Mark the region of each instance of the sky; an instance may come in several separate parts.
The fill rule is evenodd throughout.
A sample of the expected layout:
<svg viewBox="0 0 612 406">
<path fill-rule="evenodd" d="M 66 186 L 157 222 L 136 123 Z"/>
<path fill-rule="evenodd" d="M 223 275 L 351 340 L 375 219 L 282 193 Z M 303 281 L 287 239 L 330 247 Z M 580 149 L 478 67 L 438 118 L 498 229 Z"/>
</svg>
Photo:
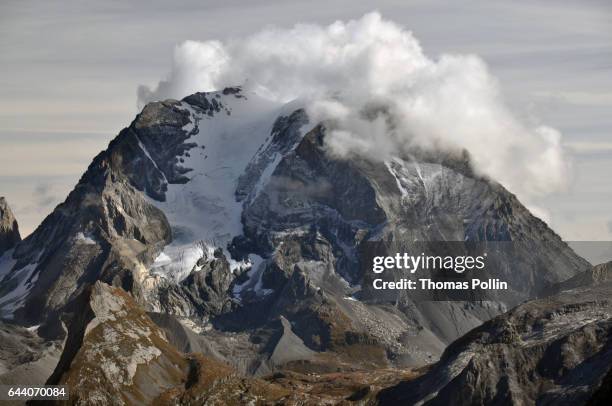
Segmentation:
<svg viewBox="0 0 612 406">
<path fill-rule="evenodd" d="M 538 204 L 546 210 L 549 224 L 566 240 L 612 240 L 612 190 L 609 179 L 612 166 L 612 3 L 605 1 L 354 1 L 189 1 L 183 2 L 153 1 L 146 4 L 126 1 L 4 1 L 0 5 L 0 194 L 7 198 L 26 236 L 67 196 L 92 159 L 138 113 L 137 90 L 140 85 L 153 87 L 171 71 L 174 48 L 187 40 L 238 39 L 269 26 L 290 28 L 297 23 L 331 24 L 336 20 L 356 19 L 374 10 L 415 34 L 427 56 L 434 59 L 443 54 L 475 54 L 485 61 L 492 75 L 497 77 L 504 94 L 515 114 L 528 120 L 541 122 L 560 130 L 570 170 L 567 188 L 541 199 Z"/>
</svg>

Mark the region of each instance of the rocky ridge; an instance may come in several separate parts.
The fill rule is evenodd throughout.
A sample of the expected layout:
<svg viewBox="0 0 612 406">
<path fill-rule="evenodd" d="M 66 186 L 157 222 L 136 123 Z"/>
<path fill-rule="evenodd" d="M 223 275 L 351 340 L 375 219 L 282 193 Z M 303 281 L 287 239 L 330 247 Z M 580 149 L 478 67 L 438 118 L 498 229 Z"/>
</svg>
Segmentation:
<svg viewBox="0 0 612 406">
<path fill-rule="evenodd" d="M 605 391 L 607 378 L 612 370 L 612 302 L 610 298 L 612 285 L 609 281 L 598 284 L 578 287 L 544 298 L 525 303 L 485 323 L 454 342 L 445 350 L 439 362 L 421 377 L 382 391 L 377 397 L 380 404 L 444 405 L 451 403 L 456 405 L 491 404 L 535 404 L 542 405 L 566 403 L 571 404 L 604 404 L 597 394 Z"/>
</svg>

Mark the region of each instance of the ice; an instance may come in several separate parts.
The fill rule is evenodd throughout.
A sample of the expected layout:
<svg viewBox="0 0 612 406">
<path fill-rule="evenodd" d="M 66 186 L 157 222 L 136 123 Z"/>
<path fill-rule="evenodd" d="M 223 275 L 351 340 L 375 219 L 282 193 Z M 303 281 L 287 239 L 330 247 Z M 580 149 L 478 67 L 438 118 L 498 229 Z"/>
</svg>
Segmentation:
<svg viewBox="0 0 612 406">
<path fill-rule="evenodd" d="M 167 264 L 171 262 L 171 258 L 166 254 L 163 252 L 162 252 L 155 258 L 153 266 L 162 266 Z"/>
<path fill-rule="evenodd" d="M 282 155 L 280 153 L 276 153 L 271 163 L 265 168 L 257 182 L 254 189 L 254 194 L 252 200 L 258 195 L 263 188 L 269 181 L 272 174 L 282 159 Z"/>
<path fill-rule="evenodd" d="M 397 186 L 400 191 L 403 200 L 404 199 L 409 197 L 409 193 L 402 183 L 399 178 L 399 175 L 391 164 L 388 160 L 385 164 L 390 173 L 394 178 Z"/>
<path fill-rule="evenodd" d="M 403 201 L 408 201 L 415 198 L 418 194 L 422 194 L 426 199 L 430 199 L 430 190 L 445 170 L 442 166 L 438 164 L 420 163 L 414 160 L 408 162 L 398 158 L 394 158 L 385 162 L 385 164 L 390 173 L 395 179 Z"/>
<path fill-rule="evenodd" d="M 257 152 L 269 139 L 273 124 L 280 115 L 288 114 L 287 108 L 296 108 L 295 104 L 285 105 L 263 99 L 252 93 L 246 93 L 240 98 L 232 94 L 224 95 L 219 92 L 208 97 L 215 97 L 231 114 L 223 110 L 210 116 L 185 102 L 178 107 L 190 113 L 190 124 L 182 128 L 191 135 L 185 142 L 197 144 L 184 159 L 182 166 L 193 169 L 186 174 L 190 179 L 186 184 L 169 184 L 165 202 L 150 201 L 166 214 L 173 231 L 173 242 L 166 247 L 151 267 L 151 272 L 178 280 L 185 278 L 194 267 L 201 254 L 194 247 L 194 241 L 207 241 L 210 246 L 221 247 L 229 258 L 226 248 L 233 237 L 242 234 L 242 225 L 241 221 L 242 203 L 236 200 L 235 193 L 238 179 Z M 278 156 L 266 169 L 262 178 L 268 178 L 282 157 Z M 230 261 L 232 270 L 248 266 L 244 263 Z"/>
<path fill-rule="evenodd" d="M 192 270 L 197 271 L 202 269 L 196 264 L 201 257 L 212 258 L 214 247 L 200 240 L 187 244 L 172 244 L 165 247 L 164 251 L 159 254 L 151 266 L 150 271 L 153 274 L 163 276 L 178 282 L 187 277 Z"/>
<path fill-rule="evenodd" d="M 185 102 L 182 106 L 192 114 L 191 121 L 198 127 L 191 130 L 194 134 L 186 141 L 198 145 L 190 151 L 190 156 L 185 158 L 184 166 L 193 169 L 189 174 L 190 181 L 185 184 L 169 184 L 166 202 L 153 202 L 165 212 L 174 230 L 175 244 L 186 244 L 198 239 L 213 240 L 223 246 L 234 236 L 240 234 L 242 230 L 240 220 L 241 204 L 236 201 L 234 195 L 237 179 L 244 170 L 251 158 L 269 134 L 280 107 L 276 104 L 258 99 L 254 95 L 250 95 L 248 100 L 244 98 L 236 98 L 232 95 L 221 95 L 220 102 L 233 111 L 231 115 L 220 113 L 210 116 L 198 113 Z"/>
</svg>

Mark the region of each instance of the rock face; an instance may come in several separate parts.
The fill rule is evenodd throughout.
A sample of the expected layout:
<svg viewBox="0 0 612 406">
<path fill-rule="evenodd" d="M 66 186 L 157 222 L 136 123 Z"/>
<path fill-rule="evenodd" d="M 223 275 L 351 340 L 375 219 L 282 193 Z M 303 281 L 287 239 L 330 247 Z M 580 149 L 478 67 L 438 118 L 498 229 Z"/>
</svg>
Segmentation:
<svg viewBox="0 0 612 406">
<path fill-rule="evenodd" d="M 379 394 L 378 398 L 381 405 L 410 404 L 441 405 L 508 404 L 585 404 L 592 400 L 593 404 L 603 404 L 600 394 L 607 390 L 612 363 L 612 283 L 606 282 L 598 285 L 577 288 L 546 298 L 525 303 L 505 314 L 497 317 L 470 332 L 453 343 L 446 349 L 440 361 L 425 375 L 412 381 L 402 383 Z"/>
<path fill-rule="evenodd" d="M 12 262 L 3 264 L 0 274 L 3 278 L 0 290 L 3 317 L 14 318 L 30 325 L 59 318 L 62 307 L 75 298 L 89 285 L 97 280 L 112 280 L 121 285 L 138 290 L 138 278 L 146 272 L 143 265 L 171 239 L 171 229 L 164 214 L 150 203 L 136 187 L 155 188 L 158 170 L 147 156 L 135 133 L 154 106 L 143 111 L 144 118 L 136 121 L 111 142 L 108 149 L 97 156 L 72 192 L 43 222 L 37 229 L 14 249 Z M 169 112 L 155 117 L 155 126 L 169 132 L 175 122 L 181 125 L 187 119 L 177 110 L 174 114 L 170 104 Z M 168 176 L 180 180 L 180 175 L 168 164 Z"/>
<path fill-rule="evenodd" d="M 5 198 L 0 196 L 0 257 L 7 251 L 13 248 L 18 243 L 22 240 L 19 231 L 17 222 Z"/>
</svg>

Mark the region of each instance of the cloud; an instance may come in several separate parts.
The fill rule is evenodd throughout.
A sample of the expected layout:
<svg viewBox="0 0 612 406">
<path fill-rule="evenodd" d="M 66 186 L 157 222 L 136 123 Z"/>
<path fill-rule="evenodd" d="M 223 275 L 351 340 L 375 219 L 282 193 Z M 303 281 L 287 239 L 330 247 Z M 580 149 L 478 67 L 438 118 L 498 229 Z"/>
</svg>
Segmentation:
<svg viewBox="0 0 612 406">
<path fill-rule="evenodd" d="M 166 98 L 180 98 L 196 91 L 207 91 L 240 84 L 264 97 L 284 102 L 296 99 L 303 100 L 312 118 L 326 122 L 330 135 L 327 140 L 330 150 L 343 157 L 366 156 L 376 159 L 386 159 L 394 155 L 409 154 L 417 148 L 469 151 L 476 169 L 500 182 L 526 202 L 563 188 L 569 170 L 561 146 L 561 134 L 553 128 L 528 123 L 517 118 L 507 106 L 497 83 L 484 62 L 477 55 L 442 55 L 434 60 L 426 55 L 411 32 L 374 12 L 347 22 L 337 21 L 328 26 L 299 24 L 290 29 L 269 28 L 247 37 L 225 41 L 186 41 L 175 49 L 173 68 L 168 77 L 153 88 L 139 87 L 139 103 Z"/>
</svg>

